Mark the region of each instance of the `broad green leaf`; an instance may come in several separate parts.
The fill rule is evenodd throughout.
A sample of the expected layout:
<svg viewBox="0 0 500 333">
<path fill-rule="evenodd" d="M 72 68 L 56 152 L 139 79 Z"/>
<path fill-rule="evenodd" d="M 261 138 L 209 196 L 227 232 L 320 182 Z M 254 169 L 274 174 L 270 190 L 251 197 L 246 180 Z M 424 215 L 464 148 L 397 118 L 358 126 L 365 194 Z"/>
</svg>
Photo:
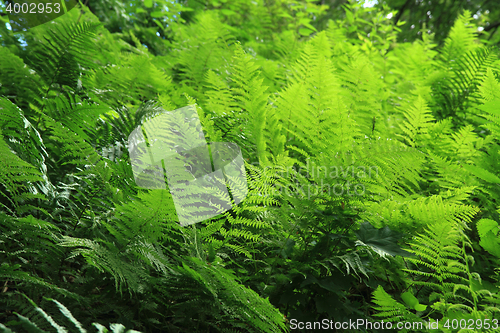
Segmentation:
<svg viewBox="0 0 500 333">
<path fill-rule="evenodd" d="M 144 4 L 147 8 L 151 8 L 153 5 L 153 0 L 144 0 Z"/>
<path fill-rule="evenodd" d="M 415 308 L 416 305 L 420 303 L 419 302 L 417 298 L 409 291 L 406 292 L 401 295 L 401 296 L 404 302 L 411 308 Z"/>
<path fill-rule="evenodd" d="M 310 22 L 310 19 L 306 17 L 302 18 L 301 18 L 298 23 L 299 25 L 304 24 L 306 24 Z"/>
</svg>

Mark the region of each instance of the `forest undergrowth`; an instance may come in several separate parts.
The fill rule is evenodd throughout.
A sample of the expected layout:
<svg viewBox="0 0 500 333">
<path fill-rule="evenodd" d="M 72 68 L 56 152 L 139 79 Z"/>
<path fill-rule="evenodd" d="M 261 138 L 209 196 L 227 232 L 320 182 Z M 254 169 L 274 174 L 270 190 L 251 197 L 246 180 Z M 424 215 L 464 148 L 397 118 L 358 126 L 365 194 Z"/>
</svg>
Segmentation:
<svg viewBox="0 0 500 333">
<path fill-rule="evenodd" d="M 367 8 L 353 1 L 344 5 L 345 19 L 330 20 L 326 29 L 320 30 L 313 24 L 328 8 L 312 1 L 279 0 L 272 2 L 237 0 L 189 7 L 176 4 L 167 14 L 165 1 L 145 1 L 138 5 L 138 17 L 155 17 L 156 27 L 137 27 L 114 32 L 86 7 L 77 7 L 51 22 L 18 33 L 0 27 L 0 330 L 7 332 L 207 332 L 286 332 L 298 327 L 296 323 L 367 321 L 427 325 L 438 322 L 440 332 L 496 332 L 500 317 L 499 268 L 500 258 L 500 71 L 499 49 L 478 33 L 470 12 L 462 12 L 444 42 L 438 45 L 424 28 L 416 42 L 397 42 L 402 22 L 394 23 L 389 9 Z M 243 178 L 226 178 L 229 195 L 214 190 L 214 200 L 204 200 L 201 194 L 182 198 L 188 210 L 180 212 L 174 189 L 138 186 L 129 137 L 138 129 L 154 131 L 160 140 L 191 148 L 190 137 L 174 131 L 157 116 L 189 106 L 199 118 L 206 142 L 231 142 L 241 149 Z M 196 224 L 180 225 L 209 206 L 218 212 Z M 376 328 L 338 329 L 332 324 L 331 331 L 380 332 Z M 193 129 L 181 121 L 174 124 L 187 133 Z M 406 327 L 401 332 L 427 331 Z M 200 161 L 192 158 L 190 168 Z M 218 203 L 227 202 L 229 210 Z"/>
</svg>

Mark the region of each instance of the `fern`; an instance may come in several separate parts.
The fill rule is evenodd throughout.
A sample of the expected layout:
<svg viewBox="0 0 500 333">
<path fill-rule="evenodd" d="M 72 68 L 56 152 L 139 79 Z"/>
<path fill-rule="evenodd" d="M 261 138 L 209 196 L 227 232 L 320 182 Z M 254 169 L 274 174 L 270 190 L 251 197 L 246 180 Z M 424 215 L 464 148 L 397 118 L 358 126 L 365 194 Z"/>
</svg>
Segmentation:
<svg viewBox="0 0 500 333">
<path fill-rule="evenodd" d="M 498 140 L 500 131 L 500 115 L 498 111 L 498 104 L 500 97 L 497 92 L 497 89 L 500 85 L 493 72 L 493 70 L 489 69 L 486 74 L 483 81 L 478 89 L 479 89 L 482 99 L 483 105 L 480 105 L 479 108 L 482 112 L 481 116 L 487 119 L 488 123 L 481 125 L 491 132 L 492 136 Z"/>
<path fill-rule="evenodd" d="M 3 188 L 0 193 L 3 199 L 0 205 L 13 215 L 20 215 L 33 210 L 37 210 L 36 206 L 30 204 L 29 201 L 33 199 L 44 199 L 43 195 L 37 192 L 32 183 L 43 180 L 42 175 L 35 167 L 21 159 L 17 155 L 11 151 L 9 147 L 3 139 L 0 131 L 0 182 Z"/>
<path fill-rule="evenodd" d="M 102 105 L 92 105 L 85 101 L 81 101 L 69 94 L 64 94 L 64 97 L 60 96 L 52 99 L 46 103 L 45 110 L 47 116 L 66 127 L 71 131 L 77 134 L 82 139 L 90 143 L 90 137 L 95 137 L 95 133 L 96 123 L 100 116 L 109 110 L 109 107 Z"/>
<path fill-rule="evenodd" d="M 407 307 L 393 299 L 384 289 L 383 287 L 379 286 L 373 293 L 373 302 L 377 305 L 372 308 L 378 311 L 375 315 L 391 322 L 395 322 L 413 320 L 417 319 L 417 317 L 407 309 Z"/>
<path fill-rule="evenodd" d="M 429 135 L 428 133 L 431 126 L 433 124 L 434 118 L 431 113 L 422 97 L 420 95 L 415 102 L 415 105 L 409 110 L 405 112 L 406 121 L 400 125 L 401 129 L 405 135 L 404 139 L 405 139 L 408 145 L 412 147 L 424 145 L 429 141 Z M 422 144 L 419 144 L 421 141 L 426 142 Z"/>
<path fill-rule="evenodd" d="M 230 71 L 234 73 L 231 74 L 232 86 L 232 91 L 235 101 L 234 107 L 237 113 L 241 112 L 242 116 L 238 117 L 244 122 L 243 129 L 249 140 L 255 144 L 256 154 L 256 159 L 263 165 L 267 165 L 268 157 L 266 153 L 267 148 L 265 134 L 265 129 L 268 125 L 266 120 L 268 112 L 270 113 L 266 91 L 267 87 L 262 85 L 262 80 L 258 76 L 257 67 L 251 60 L 250 56 L 244 54 L 242 48 L 237 46 L 234 57 L 234 64 Z"/>
<path fill-rule="evenodd" d="M 477 38 L 477 29 L 472 22 L 471 13 L 468 11 L 464 11 L 464 13 L 457 18 L 448 36 L 445 41 L 445 45 L 442 51 L 441 50 L 442 57 L 446 62 L 450 62 L 452 60 L 457 60 L 468 52 L 472 51 L 478 47 L 476 40 Z"/>
<path fill-rule="evenodd" d="M 36 70 L 51 90 L 53 84 L 65 85 L 74 89 L 77 88 L 82 70 L 93 68 L 95 64 L 92 60 L 92 56 L 96 51 L 92 40 L 95 36 L 95 32 L 98 27 L 96 24 L 83 23 L 68 25 L 64 23 L 60 25 L 55 25 L 45 32 L 49 36 L 44 38 L 46 43 L 40 43 L 33 55 L 30 65 Z"/>
<path fill-rule="evenodd" d="M 216 13 L 209 11 L 198 16 L 197 19 L 198 24 L 186 27 L 178 32 L 178 38 L 184 40 L 186 47 L 179 48 L 175 50 L 175 57 L 177 65 L 177 75 L 173 78 L 188 82 L 192 82 L 195 86 L 199 86 L 204 80 L 204 76 L 207 70 L 212 69 L 221 68 L 221 65 L 231 57 L 231 51 L 229 46 L 234 40 L 228 26 L 221 22 Z M 203 96 L 198 96 L 194 90 L 184 92 L 192 95 L 196 98 L 202 100 Z"/>
<path fill-rule="evenodd" d="M 0 98 L 0 123 L 3 135 L 7 140 L 8 143 L 17 156 L 37 168 L 42 179 L 38 182 L 33 183 L 30 187 L 33 192 L 40 192 L 51 197 L 54 195 L 55 188 L 48 178 L 46 161 L 48 156 L 46 147 L 40 133 L 26 117 L 23 111 L 11 102 L 4 98 Z"/>
<path fill-rule="evenodd" d="M 204 264 L 194 257 L 176 269 L 178 274 L 171 287 L 175 288 L 178 292 L 176 296 L 176 307 L 183 312 L 194 306 L 202 310 L 201 304 L 209 308 L 216 308 L 223 313 L 217 317 L 219 322 L 225 318 L 230 319 L 233 327 L 239 327 L 250 331 L 254 331 L 248 324 L 252 324 L 258 331 L 273 332 L 281 332 L 285 330 L 284 317 L 277 310 L 272 308 L 268 300 L 260 298 L 255 292 L 237 283 L 233 274 L 215 265 Z M 188 290 L 185 286 L 190 285 L 183 283 L 181 287 L 177 283 L 183 279 L 189 279 L 192 284 Z M 188 299 L 186 293 L 189 289 L 196 292 L 197 297 L 193 299 Z M 191 318 L 184 316 L 184 320 L 193 320 L 198 321 L 202 318 Z M 242 326 L 241 323 L 248 323 Z"/>
<path fill-rule="evenodd" d="M 49 24 L 14 34 L 0 25 L 0 118 L 0 246 L 2 290 L 0 321 L 5 321 L 3 330 L 105 332 L 104 319 L 114 332 L 125 332 L 124 325 L 150 332 L 278 332 L 286 330 L 284 315 L 306 321 L 359 318 L 413 321 L 492 317 L 500 306 L 495 270 L 498 241 L 499 128 L 497 51 L 483 46 L 467 11 L 459 17 L 443 47 L 436 47 L 431 34 L 414 43 L 397 43 L 398 25 L 392 24 L 383 8 L 366 9 L 360 4 L 347 4 L 345 14 L 322 30 L 324 6 L 305 1 L 267 3 L 241 0 L 192 3 L 192 12 L 167 10 L 157 1 L 136 2 L 130 16 L 121 3 L 117 8 L 118 21 L 107 16 L 105 6 L 92 7 L 106 26 L 119 22 L 122 31 L 97 28 L 98 19 L 89 9 L 71 11 Z M 415 257 L 395 257 L 408 254 L 395 244 L 402 238 Z M 203 186 L 193 189 L 190 182 L 205 179 Z M 65 306 L 53 299 L 66 296 Z M 331 190 L 342 185 L 343 194 Z M 404 237 L 391 230 L 413 234 Z M 41 304 L 31 304 L 23 294 Z M 371 293 L 375 306 L 368 304 Z"/>
<path fill-rule="evenodd" d="M 407 193 L 414 193 L 418 191 L 422 180 L 421 169 L 425 160 L 425 155 L 418 150 L 410 147 L 406 147 L 398 142 L 388 138 L 382 139 L 360 141 L 359 144 L 353 146 L 351 155 L 346 159 L 348 168 L 346 168 L 361 174 L 351 181 L 356 181 L 365 184 L 366 188 L 365 192 L 375 198 L 389 198 L 395 196 L 403 196 Z M 336 165 L 338 160 L 334 159 Z"/>
<path fill-rule="evenodd" d="M 0 96 L 5 96 L 15 103 L 15 104 L 24 109 L 31 103 L 34 105 L 41 105 L 40 94 L 42 88 L 39 76 L 32 72 L 25 64 L 21 58 L 9 51 L 7 47 L 2 47 L 0 50 L 0 81 L 2 85 L 0 87 Z"/>
<path fill-rule="evenodd" d="M 155 192 L 145 193 L 126 205 L 117 207 L 114 212 L 114 217 L 109 221 L 103 221 L 102 223 L 113 238 L 114 242 L 104 240 L 96 241 L 71 237 L 63 237 L 59 245 L 66 247 L 75 248 L 72 252 L 72 256 L 81 255 L 93 266 L 101 271 L 105 271 L 111 274 L 115 280 L 116 288 L 122 292 L 127 285 L 132 291 L 137 291 L 141 282 L 147 277 L 147 266 L 165 274 L 169 266 L 168 260 L 161 248 L 157 245 L 160 239 L 164 241 L 179 242 L 179 227 L 176 223 L 175 211 L 170 195 L 166 195 L 161 189 Z M 138 211 L 143 213 L 137 215 Z"/>
<path fill-rule="evenodd" d="M 155 98 L 158 94 L 168 92 L 171 88 L 171 77 L 165 73 L 160 64 L 157 66 L 153 63 L 151 57 L 146 53 L 138 54 L 128 53 L 121 56 L 118 63 L 113 66 L 101 67 L 83 79 L 83 83 L 93 87 L 93 93 L 97 99 L 116 108 L 123 107 L 136 100 L 146 102 Z"/>
<path fill-rule="evenodd" d="M 498 223 L 492 220 L 488 219 L 482 219 L 477 223 L 477 227 L 480 238 L 479 244 L 490 253 L 495 256 L 500 258 L 500 253 L 499 240 L 497 235 L 498 233 Z"/>
<path fill-rule="evenodd" d="M 410 243 L 413 248 L 409 251 L 417 255 L 419 259 L 408 258 L 408 260 L 414 264 L 423 267 L 419 270 L 412 269 L 406 270 L 410 273 L 422 277 L 431 278 L 424 281 L 420 280 L 413 280 L 413 284 L 429 287 L 433 287 L 449 297 L 449 294 L 454 286 L 454 283 L 462 283 L 467 280 L 459 274 L 466 271 L 464 264 L 459 261 L 463 258 L 460 250 L 459 243 L 463 237 L 460 234 L 460 229 L 454 224 L 449 222 L 447 223 L 431 223 L 425 233 L 416 237 L 414 241 Z M 424 267 L 429 270 L 423 270 Z"/>
<path fill-rule="evenodd" d="M 386 121 L 388 117 L 383 110 L 381 102 L 384 89 L 383 82 L 377 74 L 376 70 L 370 64 L 368 58 L 361 55 L 358 57 L 350 60 L 348 64 L 344 66 L 340 65 L 339 75 L 342 81 L 342 84 L 346 86 L 346 100 L 349 101 L 349 110 L 356 122 L 361 133 L 371 136 L 376 136 L 380 135 L 387 136 L 390 129 L 387 126 Z"/>
<path fill-rule="evenodd" d="M 323 33 L 318 35 L 306 45 L 301 58 L 294 67 L 295 74 L 289 85 L 280 95 L 276 101 L 277 111 L 283 124 L 283 129 L 288 132 L 287 137 L 288 145 L 295 144 L 297 148 L 301 149 L 310 154 L 328 153 L 333 156 L 339 151 L 347 151 L 358 133 L 354 122 L 340 97 L 340 83 L 333 73 L 333 67 L 330 59 L 331 53 L 325 33 Z M 327 142 L 337 150 L 331 152 L 325 144 Z"/>
<path fill-rule="evenodd" d="M 221 77 L 211 71 L 207 72 L 206 78 L 211 89 L 206 93 L 208 97 L 206 110 L 213 115 L 211 120 L 216 126 L 216 133 L 211 134 L 211 139 L 216 141 L 221 139 L 233 141 L 248 150 L 243 152 L 245 156 L 255 156 L 255 160 L 266 166 L 271 156 L 276 156 L 284 152 L 284 139 L 278 117 L 268 103 L 267 87 L 262 84 L 263 79 L 252 57 L 244 52 L 241 46 L 236 46 L 230 69 L 229 82 L 225 83 Z M 250 141 L 251 145 L 244 141 Z"/>
</svg>

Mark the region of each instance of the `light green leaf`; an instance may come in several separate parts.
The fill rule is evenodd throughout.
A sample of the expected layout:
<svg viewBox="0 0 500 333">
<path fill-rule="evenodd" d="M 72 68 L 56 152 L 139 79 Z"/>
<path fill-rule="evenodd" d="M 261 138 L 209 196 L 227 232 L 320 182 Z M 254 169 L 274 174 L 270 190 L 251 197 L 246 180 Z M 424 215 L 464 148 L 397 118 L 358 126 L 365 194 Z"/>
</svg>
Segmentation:
<svg viewBox="0 0 500 333">
<path fill-rule="evenodd" d="M 426 310 L 427 306 L 428 305 L 418 304 L 413 308 L 417 311 L 420 311 L 421 312 Z"/>
<path fill-rule="evenodd" d="M 415 306 L 419 304 L 419 303 L 418 299 L 410 292 L 408 291 L 404 293 L 401 296 L 404 302 L 411 308 L 415 308 Z"/>
</svg>

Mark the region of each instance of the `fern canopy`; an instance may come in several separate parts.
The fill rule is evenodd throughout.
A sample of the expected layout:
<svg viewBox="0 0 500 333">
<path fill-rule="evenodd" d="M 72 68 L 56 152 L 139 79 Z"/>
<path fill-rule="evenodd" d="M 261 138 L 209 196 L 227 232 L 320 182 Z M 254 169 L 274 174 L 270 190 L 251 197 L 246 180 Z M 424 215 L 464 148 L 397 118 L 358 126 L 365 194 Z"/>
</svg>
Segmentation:
<svg viewBox="0 0 500 333">
<path fill-rule="evenodd" d="M 295 0 L 257 1 L 108 1 L 66 8 L 57 19 L 24 31 L 12 31 L 6 23 L 11 2 L 0 3 L 0 304 L 0 330 L 7 332 L 267 332 L 309 331 L 319 327 L 334 331 L 343 322 L 413 322 L 424 330 L 439 322 L 442 333 L 454 331 L 452 323 L 473 320 L 472 331 L 495 331 L 500 306 L 498 265 L 500 261 L 500 100 L 499 53 L 484 10 L 460 12 L 443 41 L 422 30 L 417 41 L 404 42 L 401 20 L 411 0 L 397 14 L 381 3 L 370 9 L 357 1 L 347 1 L 333 17 L 325 1 Z M 491 320 L 490 327 L 478 327 L 479 321 Z M 376 328 L 361 328 L 367 332 L 379 332 Z"/>
</svg>

